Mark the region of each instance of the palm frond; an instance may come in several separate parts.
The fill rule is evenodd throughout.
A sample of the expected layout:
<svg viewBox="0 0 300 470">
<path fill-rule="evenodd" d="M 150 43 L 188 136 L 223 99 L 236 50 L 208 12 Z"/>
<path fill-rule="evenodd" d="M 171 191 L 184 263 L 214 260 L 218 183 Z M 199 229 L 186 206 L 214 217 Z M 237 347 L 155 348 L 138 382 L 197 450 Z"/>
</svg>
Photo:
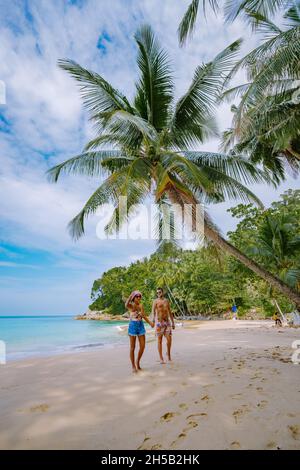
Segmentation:
<svg viewBox="0 0 300 470">
<path fill-rule="evenodd" d="M 120 193 L 120 189 L 125 178 L 125 174 L 124 170 L 120 170 L 115 172 L 106 179 L 96 190 L 91 196 L 77 216 L 72 219 L 68 225 L 68 227 L 71 237 L 76 240 L 82 236 L 85 231 L 85 221 L 89 215 L 93 214 L 103 205 L 108 203 L 117 204 Z"/>
<path fill-rule="evenodd" d="M 283 16 L 284 18 L 288 20 L 288 25 L 291 26 L 299 26 L 300 24 L 300 5 L 299 0 L 295 0 L 294 2 L 290 2 L 292 3 L 291 7 L 287 10 Z"/>
<path fill-rule="evenodd" d="M 209 171 L 217 171 L 225 175 L 230 177 L 239 182 L 249 185 L 261 183 L 273 183 L 273 181 L 270 174 L 260 169 L 252 162 L 244 156 L 235 154 L 227 154 L 208 152 L 186 151 L 181 153 L 187 158 L 194 162 L 195 164 L 204 169 L 205 168 Z"/>
<path fill-rule="evenodd" d="M 172 121 L 171 128 L 174 138 L 174 145 L 188 147 L 195 139 L 195 134 L 194 127 L 198 125 L 200 128 L 207 116 L 211 116 L 213 110 L 220 95 L 226 75 L 232 68 L 233 63 L 241 44 L 241 40 L 237 40 L 217 55 L 213 61 L 198 67 L 195 72 L 192 83 L 188 90 L 179 100 L 176 105 Z"/>
<path fill-rule="evenodd" d="M 112 113 L 107 128 L 110 129 L 118 127 L 119 133 L 121 129 L 128 132 L 132 131 L 132 126 L 149 141 L 153 141 L 157 140 L 158 135 L 155 127 L 141 117 L 122 110 L 119 110 Z M 116 130 L 115 129 L 115 135 L 117 136 L 120 134 L 116 134 Z M 122 126 L 123 122 L 124 124 L 123 128 Z M 123 134 L 124 137 L 124 131 Z"/>
<path fill-rule="evenodd" d="M 92 115 L 104 113 L 118 110 L 122 110 L 130 112 L 133 112 L 133 110 L 125 95 L 124 95 L 109 84 L 103 77 L 96 73 L 85 69 L 74 61 L 67 59 L 60 59 L 58 62 L 59 67 L 68 72 L 79 84 L 81 95 L 85 105 Z"/>
<path fill-rule="evenodd" d="M 262 15 L 266 17 L 271 17 L 281 8 L 286 6 L 289 2 L 289 0 L 226 0 L 224 10 L 224 14 L 226 21 L 232 22 L 239 16 L 247 15 L 248 11 L 254 12 L 258 14 Z"/>
<path fill-rule="evenodd" d="M 137 90 L 137 94 L 135 100 L 135 106 L 139 111 L 141 116 L 158 130 L 162 129 L 167 124 L 168 116 L 169 106 L 173 97 L 173 81 L 172 72 L 169 59 L 167 54 L 161 47 L 150 26 L 144 25 L 139 29 L 135 35 L 135 39 L 138 45 L 138 53 L 137 62 L 142 76 L 136 86 Z"/>
<path fill-rule="evenodd" d="M 278 34 L 282 33 L 282 30 L 273 22 L 268 18 L 260 13 L 247 10 L 245 12 L 247 22 L 251 27 L 253 32 L 263 34 L 265 40 L 271 39 Z"/>
<path fill-rule="evenodd" d="M 194 31 L 199 7 L 199 0 L 192 0 L 182 19 L 178 28 L 178 33 L 179 43 L 182 47 L 189 36 L 191 37 Z M 202 0 L 202 10 L 205 17 L 206 15 L 206 8 L 208 3 L 212 10 L 216 13 L 219 7 L 217 0 Z"/>
<path fill-rule="evenodd" d="M 101 175 L 103 169 L 102 166 L 104 160 L 108 158 L 115 159 L 124 158 L 124 153 L 120 151 L 116 150 L 102 150 L 104 151 L 85 152 L 81 154 L 71 158 L 62 163 L 55 166 L 47 171 L 48 178 L 52 182 L 56 182 L 62 173 L 67 174 L 76 174 L 88 176 L 97 176 Z"/>
</svg>

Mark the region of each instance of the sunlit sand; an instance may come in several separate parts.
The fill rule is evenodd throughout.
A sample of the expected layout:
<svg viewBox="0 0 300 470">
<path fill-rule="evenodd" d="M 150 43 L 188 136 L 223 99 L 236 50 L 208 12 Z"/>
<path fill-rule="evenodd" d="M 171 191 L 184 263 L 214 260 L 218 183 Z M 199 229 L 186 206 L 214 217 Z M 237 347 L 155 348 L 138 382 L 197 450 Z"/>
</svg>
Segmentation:
<svg viewBox="0 0 300 470">
<path fill-rule="evenodd" d="M 259 449 L 300 449 L 300 366 L 291 362 L 292 342 L 299 338 L 300 330 L 273 327 L 273 322 L 214 321 L 210 322 L 190 322 L 175 331 L 173 363 L 159 364 L 154 340 L 148 343 L 143 360 L 143 371 L 132 376 L 127 348 L 123 346 L 55 357 L 26 360 L 0 366 L 1 379 L 0 396 L 0 448 L 15 449 Z"/>
</svg>

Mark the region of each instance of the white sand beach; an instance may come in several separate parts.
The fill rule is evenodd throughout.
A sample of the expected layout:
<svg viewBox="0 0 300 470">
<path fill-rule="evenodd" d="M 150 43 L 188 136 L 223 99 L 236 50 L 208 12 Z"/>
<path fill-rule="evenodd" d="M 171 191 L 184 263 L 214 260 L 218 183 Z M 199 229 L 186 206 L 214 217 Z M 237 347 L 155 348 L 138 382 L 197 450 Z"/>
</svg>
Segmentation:
<svg viewBox="0 0 300 470">
<path fill-rule="evenodd" d="M 136 375 L 132 374 L 128 356 L 129 350 L 123 346 L 46 358 L 28 359 L 0 366 L 0 449 L 280 449 L 300 449 L 300 366 L 291 362 L 292 342 L 300 337 L 300 329 L 273 328 L 273 322 L 227 321 L 188 323 L 174 332 L 173 363 L 159 365 L 154 339 L 148 342 L 143 360 L 144 370 Z"/>
</svg>

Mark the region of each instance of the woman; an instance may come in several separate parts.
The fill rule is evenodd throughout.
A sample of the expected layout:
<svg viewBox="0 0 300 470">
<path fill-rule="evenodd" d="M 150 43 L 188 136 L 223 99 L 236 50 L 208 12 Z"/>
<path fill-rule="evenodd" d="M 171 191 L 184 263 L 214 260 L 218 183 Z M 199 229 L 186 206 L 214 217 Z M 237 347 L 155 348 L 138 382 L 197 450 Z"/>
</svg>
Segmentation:
<svg viewBox="0 0 300 470">
<path fill-rule="evenodd" d="M 132 370 L 135 374 L 139 370 L 141 370 L 140 363 L 141 358 L 143 354 L 145 347 L 145 333 L 146 335 L 143 319 L 152 327 L 155 325 L 149 320 L 145 314 L 144 308 L 141 302 L 142 294 L 138 291 L 133 291 L 125 303 L 125 307 L 129 310 L 130 314 L 130 318 L 128 330 L 128 334 L 130 339 L 130 358 L 132 365 Z M 137 336 L 139 341 L 139 350 L 137 360 L 135 364 L 135 352 L 136 340 Z"/>
</svg>

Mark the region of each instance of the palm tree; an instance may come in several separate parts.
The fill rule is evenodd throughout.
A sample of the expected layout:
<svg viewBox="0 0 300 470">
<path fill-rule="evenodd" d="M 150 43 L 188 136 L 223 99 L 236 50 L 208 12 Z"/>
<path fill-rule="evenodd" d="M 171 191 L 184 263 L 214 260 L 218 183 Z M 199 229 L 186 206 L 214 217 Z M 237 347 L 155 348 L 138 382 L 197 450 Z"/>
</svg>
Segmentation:
<svg viewBox="0 0 300 470">
<path fill-rule="evenodd" d="M 192 146 L 204 142 L 207 137 L 216 132 L 213 116 L 214 108 L 222 88 L 224 78 L 230 69 L 241 42 L 236 41 L 219 54 L 210 63 L 197 66 L 191 85 L 185 94 L 175 103 L 172 71 L 167 54 L 160 46 L 149 26 L 142 26 L 135 35 L 138 51 L 137 61 L 140 72 L 140 78 L 136 85 L 136 94 L 132 103 L 101 76 L 84 68 L 70 60 L 60 60 L 59 66 L 67 71 L 79 82 L 82 98 L 97 129 L 97 136 L 86 145 L 83 153 L 68 160 L 49 170 L 49 175 L 55 183 L 62 173 L 69 173 L 93 176 L 105 176 L 104 180 L 91 196 L 81 211 L 69 224 L 72 237 L 77 238 L 84 234 L 84 220 L 107 202 L 113 203 L 115 208 L 111 219 L 105 228 L 108 233 L 119 227 L 130 215 L 134 205 L 143 202 L 150 193 L 158 204 L 165 200 L 181 205 L 190 204 L 194 216 L 197 203 L 212 203 L 222 201 L 227 197 L 260 203 L 259 199 L 242 182 L 248 186 L 258 182 L 270 182 L 270 175 L 258 168 L 241 155 L 230 155 L 190 150 Z M 238 259 L 300 306 L 299 294 L 238 250 L 220 235 L 206 212 L 204 222 L 205 236 Z M 119 210 L 119 196 L 127 196 L 128 213 L 124 218 Z M 102 149 L 109 144 L 110 150 Z"/>
<path fill-rule="evenodd" d="M 226 91 L 223 96 L 230 99 L 240 96 L 240 103 L 233 109 L 234 115 L 232 129 L 225 133 L 226 150 L 237 140 L 236 152 L 247 151 L 252 161 L 265 163 L 269 168 L 273 166 L 274 173 L 278 172 L 280 177 L 284 176 L 282 164 L 288 162 L 297 171 L 300 167 L 300 147 L 299 128 L 300 104 L 300 5 L 299 1 L 299 11 L 294 7 L 286 11 L 284 15 L 286 25 L 282 30 L 265 16 L 255 13 L 248 13 L 248 18 L 255 30 L 263 33 L 264 37 L 263 43 L 248 54 L 235 65 L 228 78 L 229 80 L 239 69 L 246 69 L 249 82 Z"/>
<path fill-rule="evenodd" d="M 250 20 L 252 23 L 252 14 L 256 14 L 265 17 L 269 17 L 275 15 L 280 9 L 284 9 L 293 13 L 294 14 L 299 15 L 300 8 L 297 4 L 298 0 L 226 0 L 224 4 L 224 17 L 227 22 L 233 22 L 238 16 L 243 17 L 246 21 Z M 179 42 L 182 46 L 186 42 L 187 38 L 193 34 L 196 24 L 197 17 L 199 13 L 200 7 L 205 17 L 207 7 L 210 7 L 216 14 L 219 9 L 219 0 L 202 0 L 201 4 L 198 0 L 192 0 L 187 9 L 182 19 L 178 28 L 178 34 Z"/>
<path fill-rule="evenodd" d="M 278 273 L 280 278 L 287 284 L 296 289 L 299 284 L 300 278 L 300 266 L 297 266 L 296 258 L 300 250 L 300 235 L 295 235 L 298 223 L 291 214 L 283 215 L 267 215 L 260 226 L 254 245 L 249 246 L 248 253 L 254 255 L 273 268 Z"/>
<path fill-rule="evenodd" d="M 273 172 L 277 181 L 285 178 L 285 163 L 289 164 L 295 172 L 299 171 L 300 165 L 300 142 L 299 133 L 300 99 L 300 0 L 247 0 L 237 1 L 227 0 L 224 9 L 226 21 L 232 21 L 238 16 L 243 16 L 255 32 L 264 34 L 262 43 L 239 61 L 235 65 L 227 78 L 227 82 L 241 69 L 246 70 L 248 82 L 225 91 L 223 97 L 230 101 L 240 96 L 240 101 L 238 105 L 233 107 L 234 114 L 232 128 L 224 133 L 222 150 L 247 153 L 254 163 L 261 163 Z M 200 2 L 192 2 L 179 28 L 179 37 L 181 44 L 193 30 Z M 270 19 L 280 8 L 283 12 L 283 26 L 279 27 Z M 216 10 L 217 6 L 214 1 L 212 7 Z"/>
</svg>

